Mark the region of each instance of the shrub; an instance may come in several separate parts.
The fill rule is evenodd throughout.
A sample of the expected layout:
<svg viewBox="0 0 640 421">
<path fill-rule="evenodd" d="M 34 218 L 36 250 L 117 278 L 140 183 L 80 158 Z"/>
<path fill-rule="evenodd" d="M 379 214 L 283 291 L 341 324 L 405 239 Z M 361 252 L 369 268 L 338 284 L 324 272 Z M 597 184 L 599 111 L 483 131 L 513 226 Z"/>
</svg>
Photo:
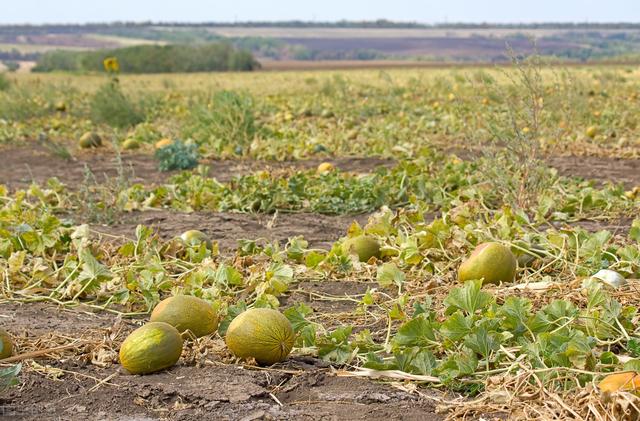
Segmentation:
<svg viewBox="0 0 640 421">
<path fill-rule="evenodd" d="M 94 95 L 91 101 L 91 116 L 93 121 L 99 123 L 105 123 L 111 126 L 121 128 L 136 125 L 144 120 L 144 116 L 141 112 L 122 91 L 116 78 L 103 85 Z"/>
<path fill-rule="evenodd" d="M 5 60 L 3 63 L 8 71 L 11 72 L 15 72 L 20 69 L 20 64 L 16 61 L 10 60 Z"/>
<path fill-rule="evenodd" d="M 185 144 L 180 140 L 176 140 L 169 145 L 156 150 L 155 156 L 159 163 L 159 170 L 162 171 L 181 170 L 192 169 L 198 165 L 199 153 L 195 144 Z"/>
<path fill-rule="evenodd" d="M 252 140 L 256 130 L 255 126 L 254 107 L 253 100 L 249 95 L 241 94 L 231 91 L 221 91 L 214 94 L 207 103 L 201 103 L 193 106 L 190 121 L 183 130 L 183 137 L 191 138 L 202 144 L 208 144 L 216 153 L 224 152 L 229 153 L 242 154 Z"/>
</svg>

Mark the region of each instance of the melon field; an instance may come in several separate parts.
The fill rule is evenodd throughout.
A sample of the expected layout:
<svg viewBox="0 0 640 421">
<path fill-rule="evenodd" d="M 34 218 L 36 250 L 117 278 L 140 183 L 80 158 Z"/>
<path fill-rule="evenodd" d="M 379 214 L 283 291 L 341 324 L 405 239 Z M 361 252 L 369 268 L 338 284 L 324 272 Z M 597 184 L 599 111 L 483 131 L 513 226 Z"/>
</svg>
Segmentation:
<svg viewBox="0 0 640 421">
<path fill-rule="evenodd" d="M 115 62 L 102 74 L 0 74 L 0 414 L 10 419 L 129 420 L 537 419 L 542 420 L 640 420 L 640 68 L 627 66 L 550 67 L 535 57 L 500 68 L 355 70 L 156 75 L 121 75 Z"/>
</svg>

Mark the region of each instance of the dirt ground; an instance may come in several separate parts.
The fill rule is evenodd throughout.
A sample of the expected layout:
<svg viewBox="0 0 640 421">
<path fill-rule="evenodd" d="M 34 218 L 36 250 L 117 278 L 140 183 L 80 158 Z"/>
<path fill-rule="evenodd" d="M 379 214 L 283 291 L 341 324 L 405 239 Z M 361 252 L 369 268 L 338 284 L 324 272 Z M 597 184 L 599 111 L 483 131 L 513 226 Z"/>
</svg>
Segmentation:
<svg viewBox="0 0 640 421">
<path fill-rule="evenodd" d="M 63 183 L 72 186 L 80 185 L 85 179 L 85 166 L 90 169 L 98 182 L 118 176 L 118 165 L 112 151 L 81 152 L 72 161 L 68 161 L 52 153 L 34 141 L 31 145 L 17 147 L 13 146 L 0 148 L 2 163 L 0 167 L 0 183 L 13 188 L 25 187 L 34 181 L 41 183 L 55 176 Z M 209 174 L 224 182 L 231 180 L 234 176 L 245 174 L 260 170 L 283 170 L 288 168 L 303 169 L 315 168 L 322 162 L 328 161 L 343 171 L 365 173 L 381 166 L 392 167 L 394 163 L 393 159 L 349 157 L 345 158 L 328 158 L 293 161 L 225 160 L 205 162 L 210 168 Z M 601 181 L 622 182 L 629 188 L 640 184 L 640 159 L 624 159 L 608 157 L 568 156 L 554 156 L 546 158 L 547 163 L 558 170 L 561 175 L 574 176 Z M 163 173 L 158 171 L 156 161 L 151 154 L 136 153 L 122 155 L 123 168 L 131 183 L 157 184 L 165 181 L 176 172 Z M 464 152 L 459 155 L 471 159 L 474 153 Z"/>
<path fill-rule="evenodd" d="M 279 214 L 275 215 L 261 214 L 221 213 L 196 212 L 190 213 L 165 211 L 160 210 L 129 213 L 122 214 L 116 225 L 95 225 L 91 228 L 98 233 L 134 238 L 136 226 L 140 224 L 152 227 L 165 239 L 174 237 L 189 229 L 199 229 L 218 242 L 221 251 L 236 250 L 239 239 L 264 239 L 270 242 L 278 241 L 284 246 L 289 238 L 301 235 L 308 241 L 310 247 L 329 249 L 334 241 L 346 234 L 346 230 L 353 221 L 365 224 L 369 214 L 350 216 L 331 216 L 309 213 Z"/>
<path fill-rule="evenodd" d="M 600 181 L 610 181 L 616 183 L 622 183 L 628 188 L 640 185 L 640 159 L 624 159 L 607 157 L 565 156 L 559 157 L 551 157 L 547 159 L 548 164 L 558 170 L 560 174 L 568 176 L 575 176 L 587 179 L 592 179 Z"/>
</svg>

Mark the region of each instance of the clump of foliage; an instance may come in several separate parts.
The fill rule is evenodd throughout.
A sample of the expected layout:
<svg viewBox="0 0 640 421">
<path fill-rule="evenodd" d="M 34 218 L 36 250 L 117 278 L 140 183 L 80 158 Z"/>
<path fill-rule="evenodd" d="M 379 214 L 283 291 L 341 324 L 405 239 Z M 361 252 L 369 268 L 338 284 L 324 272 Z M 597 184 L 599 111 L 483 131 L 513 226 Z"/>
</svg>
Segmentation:
<svg viewBox="0 0 640 421">
<path fill-rule="evenodd" d="M 20 64 L 16 61 L 10 60 L 4 60 L 3 63 L 8 71 L 11 72 L 15 72 L 20 69 Z"/>
<path fill-rule="evenodd" d="M 99 90 L 94 95 L 90 104 L 92 120 L 97 123 L 105 123 L 113 127 L 122 128 L 136 125 L 144 120 L 144 116 L 140 109 L 123 93 L 118 81 L 115 77 L 107 83 L 101 86 Z"/>
<path fill-rule="evenodd" d="M 190 119 L 183 130 L 183 137 L 195 139 L 199 144 L 206 144 L 217 153 L 225 152 L 231 154 L 243 154 L 252 140 L 256 130 L 253 99 L 250 95 L 238 93 L 233 91 L 221 91 L 212 95 L 207 102 L 196 103 L 191 109 Z"/>
<path fill-rule="evenodd" d="M 202 45 L 142 45 L 112 50 L 101 50 L 88 52 L 56 51 L 43 54 L 33 70 L 37 72 L 64 71 L 101 71 L 105 57 L 116 57 L 120 65 L 120 70 L 125 73 L 164 73 L 187 72 L 224 71 L 249 71 L 259 68 L 259 64 L 249 51 L 236 49 L 232 45 L 225 43 L 210 43 Z"/>
<path fill-rule="evenodd" d="M 194 168 L 198 165 L 199 153 L 196 144 L 187 144 L 179 140 L 175 140 L 169 145 L 159 149 L 156 151 L 155 156 L 158 161 L 158 166 L 160 171 L 185 170 Z"/>
</svg>

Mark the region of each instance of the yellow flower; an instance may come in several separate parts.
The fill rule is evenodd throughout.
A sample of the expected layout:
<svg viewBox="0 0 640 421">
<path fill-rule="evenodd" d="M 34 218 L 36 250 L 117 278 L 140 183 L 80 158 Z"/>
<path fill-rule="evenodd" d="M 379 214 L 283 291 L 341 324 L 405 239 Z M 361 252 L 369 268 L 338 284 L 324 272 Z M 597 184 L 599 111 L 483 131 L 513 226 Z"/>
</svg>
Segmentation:
<svg viewBox="0 0 640 421">
<path fill-rule="evenodd" d="M 111 72 L 115 73 L 119 72 L 120 68 L 118 60 L 116 57 L 108 57 L 103 60 L 103 64 L 105 71 L 109 73 Z"/>
</svg>

